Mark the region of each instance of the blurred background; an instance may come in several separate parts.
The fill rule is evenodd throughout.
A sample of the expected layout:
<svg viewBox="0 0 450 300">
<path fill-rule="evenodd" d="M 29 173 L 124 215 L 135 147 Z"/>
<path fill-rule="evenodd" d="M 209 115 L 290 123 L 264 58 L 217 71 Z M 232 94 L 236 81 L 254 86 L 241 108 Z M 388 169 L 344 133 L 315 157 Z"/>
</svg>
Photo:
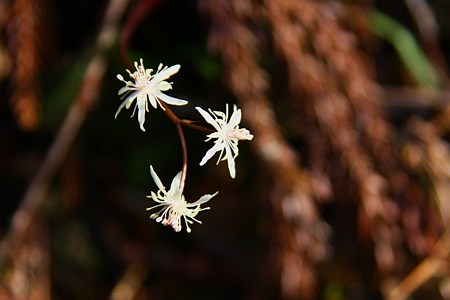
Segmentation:
<svg viewBox="0 0 450 300">
<path fill-rule="evenodd" d="M 450 2 L 438 0 L 360 1 L 264 0 L 104 0 L 100 1 L 0 0 L 0 299 L 450 299 L 449 253 L 450 189 L 450 95 L 448 90 L 450 33 Z M 185 128 L 189 164 L 185 192 L 188 203 L 219 190 L 219 194 L 208 203 L 211 209 L 198 214 L 203 224 L 192 224 L 192 233 L 177 232 L 150 219 L 146 208 L 154 204 L 144 196 L 157 189 L 148 171 L 151 163 L 166 187 L 182 167 L 182 154 L 176 127 L 160 109 L 147 112 L 144 134 L 128 110 L 113 119 L 121 100 L 117 93 L 123 84 L 115 76 L 143 57 L 146 68 L 180 64 L 182 69 L 170 79 L 174 87 L 166 94 L 188 100 L 190 104 L 173 110 L 182 119 L 201 120 L 194 106 L 224 110 L 225 104 L 236 104 L 244 112 L 241 126 L 249 129 L 256 138 L 240 143 L 240 154 L 236 159 L 237 179 L 231 179 L 225 162 L 215 166 L 214 158 L 203 167 L 197 165 L 212 143 L 204 143 L 205 133 Z"/>
</svg>

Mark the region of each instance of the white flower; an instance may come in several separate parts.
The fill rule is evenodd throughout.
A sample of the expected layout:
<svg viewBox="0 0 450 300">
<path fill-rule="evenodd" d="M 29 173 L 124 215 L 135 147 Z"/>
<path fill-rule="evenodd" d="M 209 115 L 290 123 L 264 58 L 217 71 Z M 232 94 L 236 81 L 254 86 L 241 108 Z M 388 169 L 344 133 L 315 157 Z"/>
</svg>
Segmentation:
<svg viewBox="0 0 450 300">
<path fill-rule="evenodd" d="M 188 101 L 175 98 L 166 95 L 161 91 L 166 91 L 172 89 L 172 83 L 165 81 L 168 78 L 179 71 L 181 65 L 175 65 L 168 68 L 160 64 L 155 75 L 150 74 L 154 71 L 151 69 L 145 69 L 142 58 L 140 61 L 140 66 L 136 61 L 134 64 L 136 71 L 132 73 L 127 69 L 128 74 L 135 82 L 124 80 L 123 76 L 118 73 L 117 78 L 123 82 L 127 85 L 119 90 L 118 95 L 123 94 L 122 98 L 126 97 L 125 99 L 119 107 L 115 115 L 115 119 L 124 106 L 128 109 L 136 98 L 136 104 L 133 111 L 132 117 L 133 117 L 137 107 L 138 109 L 138 120 L 141 130 L 145 132 L 145 130 L 143 126 L 145 121 L 145 112 L 148 112 L 148 101 L 156 109 L 158 103 L 163 108 L 160 101 L 173 105 L 184 105 L 188 103 Z"/>
<path fill-rule="evenodd" d="M 232 115 L 228 121 L 228 104 L 227 104 L 225 113 L 218 111 L 213 111 L 209 108 L 209 114 L 204 110 L 199 107 L 196 108 L 206 121 L 213 126 L 216 131 L 208 135 L 207 142 L 211 139 L 216 139 L 212 148 L 207 151 L 200 163 L 202 167 L 216 152 L 220 152 L 217 164 L 222 160 L 227 160 L 230 174 L 232 178 L 235 178 L 235 163 L 234 159 L 239 155 L 238 146 L 238 140 L 249 140 L 253 139 L 253 135 L 245 128 L 239 128 L 239 124 L 241 120 L 241 110 L 235 106 Z"/>
<path fill-rule="evenodd" d="M 173 180 L 169 191 L 166 190 L 159 178 L 151 165 L 150 168 L 151 176 L 159 189 L 157 193 L 151 192 L 151 196 L 146 196 L 159 204 L 146 209 L 151 210 L 158 207 L 162 207 L 158 212 L 151 215 L 150 218 L 154 219 L 166 226 L 169 225 L 177 232 L 181 231 L 182 227 L 181 222 L 181 218 L 184 218 L 187 233 L 191 232 L 189 225 L 194 221 L 201 224 L 201 222 L 195 218 L 200 211 L 209 209 L 209 207 L 201 208 L 200 206 L 205 203 L 218 194 L 218 192 L 211 195 L 209 194 L 203 196 L 193 203 L 187 203 L 180 189 L 181 179 L 181 172 L 178 173 Z"/>
</svg>

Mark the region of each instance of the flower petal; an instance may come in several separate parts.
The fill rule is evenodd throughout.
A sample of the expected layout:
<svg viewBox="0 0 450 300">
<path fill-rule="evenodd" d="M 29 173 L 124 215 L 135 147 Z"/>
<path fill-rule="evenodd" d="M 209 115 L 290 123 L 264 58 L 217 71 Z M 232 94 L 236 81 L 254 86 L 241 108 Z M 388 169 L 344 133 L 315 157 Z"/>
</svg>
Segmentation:
<svg viewBox="0 0 450 300">
<path fill-rule="evenodd" d="M 235 167 L 235 163 L 233 155 L 230 147 L 228 145 L 226 148 L 225 146 L 226 153 L 226 157 L 228 162 L 228 166 L 231 178 L 235 178 L 236 174 Z"/>
<path fill-rule="evenodd" d="M 170 191 L 174 191 L 172 192 L 178 191 L 180 190 L 181 178 L 181 176 L 182 172 L 180 171 L 174 178 L 172 181 L 170 189 Z"/>
<path fill-rule="evenodd" d="M 151 175 L 153 179 L 159 190 L 162 190 L 165 194 L 165 188 L 162 183 L 160 179 L 154 170 L 152 166 L 153 165 L 150 165 L 150 169 Z"/>
<path fill-rule="evenodd" d="M 179 63 L 178 65 L 174 65 L 156 74 L 152 77 L 152 81 L 153 81 L 156 83 L 158 83 L 168 78 L 179 71 L 180 67 Z"/>
<path fill-rule="evenodd" d="M 168 104 L 173 105 L 184 105 L 188 104 L 188 101 L 176 98 L 166 95 L 163 93 L 158 91 L 154 93 L 154 96 L 158 98 Z"/>
<path fill-rule="evenodd" d="M 157 107 L 157 100 L 154 95 L 149 93 L 150 94 L 147 94 L 150 104 L 156 109 Z"/>
<path fill-rule="evenodd" d="M 237 109 L 236 111 L 236 106 L 234 106 L 234 110 L 232 115 L 228 123 L 229 128 L 233 128 L 237 126 L 238 126 L 241 121 L 242 113 L 241 114 L 241 109 Z"/>
<path fill-rule="evenodd" d="M 203 196 L 193 203 L 191 204 L 187 204 L 190 206 L 198 206 L 209 201 L 212 198 L 218 194 L 218 192 L 217 192 L 213 194 L 207 194 Z"/>
<path fill-rule="evenodd" d="M 157 84 L 156 86 L 158 90 L 162 91 L 166 91 L 172 89 L 172 87 L 171 83 L 170 83 L 166 81 L 162 81 L 158 83 Z"/>
<path fill-rule="evenodd" d="M 116 119 L 118 115 L 124 106 L 130 107 L 129 106 L 128 102 L 130 102 L 130 105 L 132 101 L 133 103 L 133 99 L 130 99 L 128 98 L 124 100 L 121 104 L 116 112 L 115 117 Z"/>
<path fill-rule="evenodd" d="M 196 109 L 202 116 L 205 120 L 207 122 L 213 126 L 216 130 L 216 131 L 220 131 L 221 129 L 220 125 L 217 122 L 217 121 L 212 118 L 210 114 L 201 108 L 200 107 L 196 107 Z"/>
<path fill-rule="evenodd" d="M 205 155 L 202 159 L 200 163 L 200 166 L 202 166 L 217 152 L 221 151 L 223 148 L 225 144 L 222 142 L 223 143 L 217 142 L 219 143 L 215 143 L 213 147 L 208 150 Z"/>
<path fill-rule="evenodd" d="M 132 87 L 130 87 L 127 83 L 127 85 L 123 87 L 120 90 L 119 88 L 118 95 L 120 95 L 127 92 L 132 90 L 136 90 L 136 88 Z"/>
<path fill-rule="evenodd" d="M 127 96 L 126 100 L 128 100 L 125 106 L 127 110 L 128 108 L 129 110 L 129 108 L 134 100 L 135 99 L 140 96 L 140 91 L 136 91 Z"/>
<path fill-rule="evenodd" d="M 144 102 L 140 99 L 138 99 L 137 106 L 138 104 L 138 121 L 140 125 L 141 130 L 144 132 L 145 132 L 144 124 L 145 122 L 146 104 L 145 102 Z"/>
</svg>

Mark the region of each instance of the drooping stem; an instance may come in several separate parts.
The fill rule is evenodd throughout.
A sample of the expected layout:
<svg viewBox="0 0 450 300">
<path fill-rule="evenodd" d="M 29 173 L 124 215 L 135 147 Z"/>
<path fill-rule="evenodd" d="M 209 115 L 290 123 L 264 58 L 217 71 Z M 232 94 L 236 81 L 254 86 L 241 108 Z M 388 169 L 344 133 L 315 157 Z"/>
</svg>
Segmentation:
<svg viewBox="0 0 450 300">
<path fill-rule="evenodd" d="M 182 173 L 180 183 L 180 190 L 183 191 L 187 170 L 187 150 L 185 138 L 182 126 L 186 126 L 195 129 L 205 132 L 209 133 L 213 132 L 213 130 L 205 127 L 194 124 L 190 121 L 181 119 L 176 116 L 174 112 L 167 106 L 167 104 L 162 101 L 160 101 L 161 106 L 166 114 L 174 123 L 176 125 L 179 136 L 182 149 L 183 156 L 183 160 Z"/>
<path fill-rule="evenodd" d="M 182 126 L 180 122 L 177 122 L 176 124 L 178 132 L 180 138 L 180 142 L 182 147 L 183 158 L 183 162 L 181 178 L 180 183 L 180 191 L 182 191 L 184 190 L 184 186 L 187 170 L 187 150 L 185 138 Z"/>
<path fill-rule="evenodd" d="M 162 0 L 151 0 L 149 1 L 143 1 L 139 2 L 130 15 L 125 25 L 120 37 L 120 55 L 122 60 L 130 70 L 132 69 L 130 60 L 127 54 L 128 52 L 128 47 L 132 37 L 139 25 L 145 18 Z M 214 130 L 197 125 L 191 121 L 178 118 L 168 106 L 162 101 L 160 101 L 161 106 L 166 114 L 174 123 L 176 125 L 182 149 L 183 157 L 182 173 L 180 183 L 180 190 L 183 191 L 184 187 L 187 170 L 187 150 L 185 138 L 182 126 L 188 127 L 205 132 L 210 133 Z"/>
</svg>

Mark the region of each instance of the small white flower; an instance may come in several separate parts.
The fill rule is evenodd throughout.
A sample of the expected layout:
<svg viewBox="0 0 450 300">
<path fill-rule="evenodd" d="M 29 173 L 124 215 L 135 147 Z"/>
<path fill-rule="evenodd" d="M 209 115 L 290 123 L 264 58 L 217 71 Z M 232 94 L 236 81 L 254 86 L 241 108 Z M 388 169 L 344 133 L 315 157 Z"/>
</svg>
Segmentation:
<svg viewBox="0 0 450 300">
<path fill-rule="evenodd" d="M 211 139 L 216 139 L 212 148 L 207 151 L 200 163 L 202 167 L 216 152 L 220 152 L 217 164 L 222 160 L 227 160 L 230 174 L 232 178 L 235 178 L 235 163 L 234 159 L 239 155 L 238 146 L 238 140 L 252 140 L 253 136 L 247 129 L 238 127 L 241 120 L 241 110 L 234 105 L 234 109 L 229 121 L 228 118 L 228 104 L 227 104 L 225 113 L 218 111 L 213 111 L 209 108 L 209 114 L 204 110 L 199 107 L 196 108 L 206 121 L 213 126 L 216 131 L 208 135 L 207 142 Z"/>
<path fill-rule="evenodd" d="M 151 215 L 150 218 L 154 219 L 166 226 L 169 225 L 177 232 L 181 231 L 182 227 L 181 222 L 181 218 L 183 218 L 185 223 L 187 233 L 191 232 L 189 225 L 194 221 L 201 224 L 201 222 L 195 218 L 200 211 L 209 209 L 209 207 L 201 208 L 200 206 L 205 203 L 218 194 L 218 192 L 211 195 L 209 194 L 203 196 L 193 203 L 187 203 L 181 189 L 180 191 L 181 172 L 178 173 L 173 180 L 169 191 L 166 190 L 161 181 L 151 166 L 150 167 L 151 176 L 159 189 L 157 193 L 151 192 L 151 196 L 146 196 L 159 204 L 146 209 L 151 210 L 158 207 L 162 207 L 158 212 Z"/>
<path fill-rule="evenodd" d="M 168 78 L 179 71 L 181 65 L 175 65 L 168 68 L 160 64 L 155 75 L 150 74 L 154 71 L 151 69 L 145 69 L 142 58 L 140 60 L 140 66 L 136 61 L 134 64 L 136 71 L 132 73 L 127 69 L 128 74 L 135 82 L 125 80 L 122 75 L 118 74 L 117 78 L 122 81 L 127 85 L 119 90 L 118 95 L 123 94 L 122 98 L 126 97 L 125 99 L 119 107 L 115 115 L 115 119 L 124 106 L 128 110 L 136 98 L 136 104 L 131 117 L 133 117 L 137 107 L 138 109 L 138 120 L 141 130 L 145 132 L 145 130 L 143 126 L 145 121 L 145 112 L 148 112 L 148 101 L 156 109 L 158 104 L 164 109 L 161 104 L 160 101 L 173 105 L 185 105 L 189 101 L 173 98 L 161 92 L 172 89 L 172 83 L 165 81 Z"/>
</svg>

